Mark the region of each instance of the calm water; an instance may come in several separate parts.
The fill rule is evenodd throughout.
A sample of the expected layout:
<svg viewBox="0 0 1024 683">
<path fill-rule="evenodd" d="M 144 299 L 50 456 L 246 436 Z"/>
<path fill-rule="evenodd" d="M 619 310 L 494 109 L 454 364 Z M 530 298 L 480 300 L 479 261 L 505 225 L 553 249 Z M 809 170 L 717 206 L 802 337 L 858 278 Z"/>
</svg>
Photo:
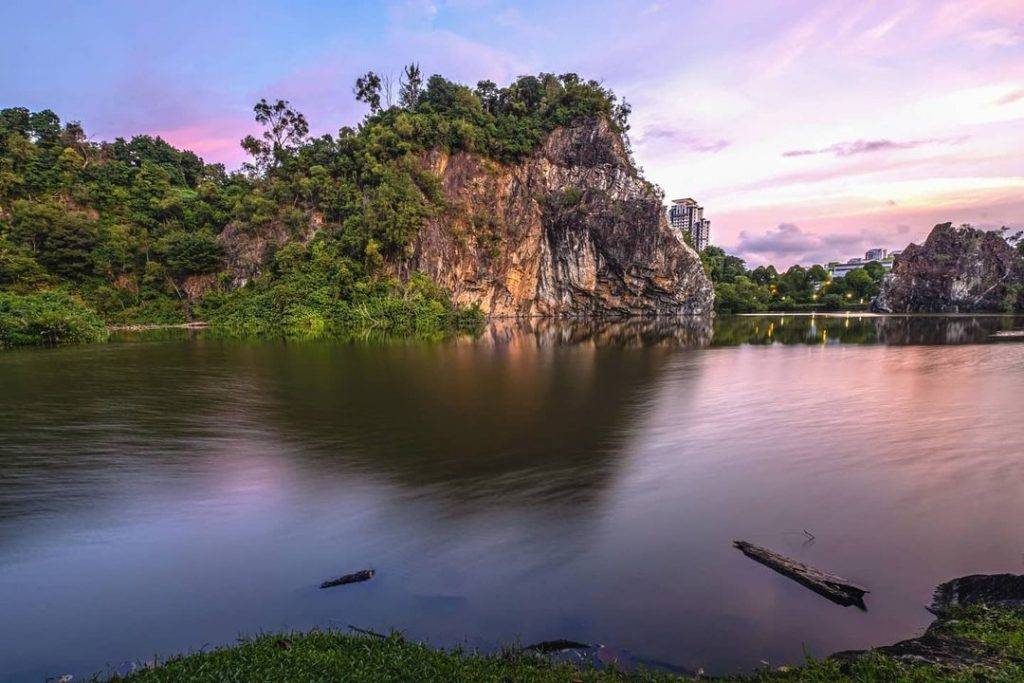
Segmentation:
<svg viewBox="0 0 1024 683">
<path fill-rule="evenodd" d="M 875 318 L 743 317 L 681 327 L 636 324 L 587 328 L 499 325 L 478 338 L 439 343 L 237 342 L 201 337 L 134 338 L 95 347 L 0 352 L 0 678 L 13 681 L 126 668 L 126 663 L 232 641 L 239 633 L 318 626 L 401 629 L 413 638 L 483 647 L 556 638 L 602 643 L 637 660 L 722 673 L 844 649 L 866 647 L 916 635 L 931 619 L 923 608 L 935 583 L 964 573 L 1024 570 L 1024 343 L 988 343 L 992 330 L 1024 325 L 1006 318 Z M 866 612 L 840 607 L 744 557 L 729 544 L 740 537 L 870 586 Z M 369 566 L 379 572 L 369 583 L 319 591 L 322 580 Z"/>
</svg>

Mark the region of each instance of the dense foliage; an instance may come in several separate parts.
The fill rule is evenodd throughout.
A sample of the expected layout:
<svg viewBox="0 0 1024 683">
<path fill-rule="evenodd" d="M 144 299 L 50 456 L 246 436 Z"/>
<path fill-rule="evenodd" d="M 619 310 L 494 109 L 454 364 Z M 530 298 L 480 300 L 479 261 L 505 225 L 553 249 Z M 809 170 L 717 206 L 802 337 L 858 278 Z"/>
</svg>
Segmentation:
<svg viewBox="0 0 1024 683">
<path fill-rule="evenodd" d="M 624 134 L 630 107 L 594 81 L 584 81 L 574 74 L 526 76 L 501 89 L 488 80 L 469 88 L 436 75 L 424 81 L 416 64 L 406 68 L 397 95 L 372 71 L 357 81 L 356 96 L 371 109 L 359 127 L 311 138 L 305 117 L 284 101 L 258 103 L 253 111 L 264 132 L 241 141 L 252 160 L 234 174 L 150 135 L 93 144 L 77 122 L 62 123 L 54 112 L 11 108 L 0 110 L 0 290 L 12 297 L 58 288 L 72 292 L 108 323 L 176 323 L 196 315 L 241 330 L 327 331 L 356 324 L 398 331 L 438 330 L 480 319 L 478 314 L 455 310 L 444 293 L 421 278 L 400 282 L 387 278 L 385 265 L 406 258 L 412 240 L 425 219 L 458 209 L 446 205 L 435 176 L 423 169 L 422 154 L 428 150 L 470 150 L 506 163 L 532 152 L 551 129 L 585 119 L 605 117 Z M 262 276 L 238 289 L 230 273 L 224 237 L 226 228 L 236 235 L 286 234 L 285 246 L 272 256 Z"/>
<path fill-rule="evenodd" d="M 870 262 L 848 273 L 843 277 L 833 279 L 823 266 L 817 264 L 806 268 L 796 264 L 781 274 L 772 266 L 759 266 L 752 270 L 747 269 L 744 260 L 725 253 L 721 248 L 710 246 L 701 252 L 701 258 L 706 272 L 714 284 L 716 312 L 725 313 L 814 310 L 832 311 L 865 308 L 878 293 L 886 271 L 879 262 Z"/>
<path fill-rule="evenodd" d="M 6 347 L 41 343 L 54 345 L 59 344 L 96 342 L 106 340 L 108 333 L 104 322 L 78 299 L 62 291 L 52 290 L 22 295 L 0 291 L 0 347 Z"/>
</svg>

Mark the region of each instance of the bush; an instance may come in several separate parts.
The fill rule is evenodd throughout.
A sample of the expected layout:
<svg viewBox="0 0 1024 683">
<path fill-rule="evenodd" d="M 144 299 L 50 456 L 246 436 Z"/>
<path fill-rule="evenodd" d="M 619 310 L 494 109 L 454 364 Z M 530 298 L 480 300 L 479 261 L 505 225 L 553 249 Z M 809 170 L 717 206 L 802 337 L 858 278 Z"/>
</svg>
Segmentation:
<svg viewBox="0 0 1024 683">
<path fill-rule="evenodd" d="M 79 299 L 61 291 L 45 291 L 23 295 L 0 291 L 0 347 L 24 345 L 50 345 L 97 342 L 106 340 L 108 333 L 104 323 L 94 311 L 83 304 Z"/>
</svg>

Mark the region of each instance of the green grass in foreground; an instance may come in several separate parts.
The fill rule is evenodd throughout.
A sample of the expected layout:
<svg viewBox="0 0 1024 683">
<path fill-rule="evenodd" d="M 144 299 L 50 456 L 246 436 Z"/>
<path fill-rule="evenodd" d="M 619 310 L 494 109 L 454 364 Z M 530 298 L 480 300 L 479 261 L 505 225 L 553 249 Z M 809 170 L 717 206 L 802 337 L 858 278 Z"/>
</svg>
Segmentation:
<svg viewBox="0 0 1024 683">
<path fill-rule="evenodd" d="M 468 681 L 492 682 L 519 681 L 542 683 L 572 681 L 595 683 L 630 681 L 638 683 L 664 683 L 691 680 L 673 674 L 643 671 L 626 674 L 611 670 L 581 669 L 562 664 L 552 664 L 534 655 L 509 653 L 488 655 L 434 649 L 393 636 L 383 639 L 326 631 L 302 633 L 262 635 L 234 646 L 173 658 L 158 667 L 134 672 L 126 680 L 141 682 L 176 681 L 268 681 L 283 682 L 338 681 L 355 682 Z M 809 659 L 803 666 L 755 672 L 751 676 L 725 679 L 738 682 L 846 683 L 935 682 L 963 683 L 1024 681 L 1024 610 L 1000 610 L 977 607 L 958 611 L 939 627 L 941 634 L 978 641 L 995 648 L 1007 660 L 998 668 L 951 670 L 910 666 L 876 653 L 844 666 L 838 661 Z"/>
</svg>

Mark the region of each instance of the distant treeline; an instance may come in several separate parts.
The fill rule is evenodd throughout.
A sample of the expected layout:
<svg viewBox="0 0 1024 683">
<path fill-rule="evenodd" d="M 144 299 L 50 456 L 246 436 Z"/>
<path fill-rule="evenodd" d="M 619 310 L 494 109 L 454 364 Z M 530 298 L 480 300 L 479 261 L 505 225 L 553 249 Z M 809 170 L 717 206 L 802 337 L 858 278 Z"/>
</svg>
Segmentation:
<svg viewBox="0 0 1024 683">
<path fill-rule="evenodd" d="M 827 269 L 820 265 L 806 267 L 794 265 L 781 274 L 772 266 L 759 266 L 751 270 L 747 269 L 743 259 L 727 254 L 719 247 L 709 246 L 700 254 L 705 270 L 715 286 L 715 310 L 722 313 L 818 310 L 828 311 L 865 309 L 877 294 L 886 271 L 880 262 L 874 261 L 851 271 L 841 278 L 832 278 Z"/>
</svg>

